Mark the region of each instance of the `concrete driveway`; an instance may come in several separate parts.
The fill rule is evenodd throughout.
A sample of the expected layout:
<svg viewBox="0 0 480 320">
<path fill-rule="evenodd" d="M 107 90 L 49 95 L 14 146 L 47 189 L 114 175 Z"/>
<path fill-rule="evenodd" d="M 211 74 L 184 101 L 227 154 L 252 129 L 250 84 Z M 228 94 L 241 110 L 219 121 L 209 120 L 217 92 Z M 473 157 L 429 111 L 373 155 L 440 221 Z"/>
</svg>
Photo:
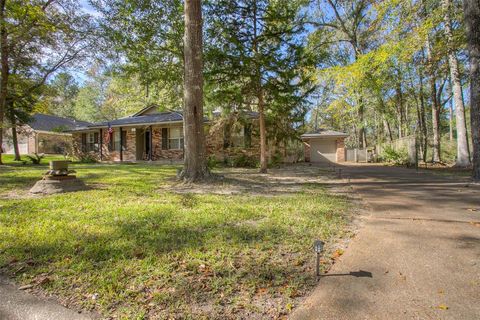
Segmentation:
<svg viewBox="0 0 480 320">
<path fill-rule="evenodd" d="M 314 293 L 291 315 L 292 319 L 480 319 L 480 189 L 478 185 L 470 185 L 467 179 L 444 177 L 402 168 L 360 165 L 342 167 L 343 178 L 350 177 L 350 184 L 365 202 L 368 210 L 361 218 L 361 227 L 343 255 L 326 275 L 322 277 Z"/>
</svg>

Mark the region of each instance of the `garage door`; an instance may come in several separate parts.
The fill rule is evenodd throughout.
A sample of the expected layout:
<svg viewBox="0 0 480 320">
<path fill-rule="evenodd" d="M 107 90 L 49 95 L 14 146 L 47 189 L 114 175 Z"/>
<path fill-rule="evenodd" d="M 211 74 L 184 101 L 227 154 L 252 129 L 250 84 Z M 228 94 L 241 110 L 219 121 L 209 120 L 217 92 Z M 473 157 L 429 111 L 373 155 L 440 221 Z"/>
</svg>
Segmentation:
<svg viewBox="0 0 480 320">
<path fill-rule="evenodd" d="M 311 162 L 336 162 L 336 140 L 324 140 L 318 139 L 320 140 L 311 140 Z"/>
</svg>

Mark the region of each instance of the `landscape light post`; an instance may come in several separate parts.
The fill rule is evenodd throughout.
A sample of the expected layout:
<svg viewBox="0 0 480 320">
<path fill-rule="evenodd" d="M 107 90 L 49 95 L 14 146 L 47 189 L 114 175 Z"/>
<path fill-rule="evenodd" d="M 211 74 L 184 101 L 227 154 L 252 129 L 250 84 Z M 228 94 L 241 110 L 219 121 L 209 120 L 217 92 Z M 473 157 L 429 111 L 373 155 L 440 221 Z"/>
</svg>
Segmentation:
<svg viewBox="0 0 480 320">
<path fill-rule="evenodd" d="M 323 250 L 324 244 L 325 243 L 320 240 L 315 240 L 314 245 L 314 250 L 316 254 L 316 276 L 318 282 L 320 275 L 320 254 Z"/>
</svg>

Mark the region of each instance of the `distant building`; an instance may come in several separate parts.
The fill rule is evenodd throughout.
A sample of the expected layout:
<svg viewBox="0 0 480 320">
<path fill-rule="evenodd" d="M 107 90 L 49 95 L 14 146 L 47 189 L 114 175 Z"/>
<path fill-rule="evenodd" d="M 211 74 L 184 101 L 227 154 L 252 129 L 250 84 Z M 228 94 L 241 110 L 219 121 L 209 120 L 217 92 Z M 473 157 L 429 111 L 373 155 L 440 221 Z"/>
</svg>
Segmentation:
<svg viewBox="0 0 480 320">
<path fill-rule="evenodd" d="M 345 145 L 344 141 L 348 134 L 326 129 L 319 129 L 315 131 L 303 134 L 301 138 L 304 144 L 305 152 L 305 162 L 322 163 L 337 163 L 345 161 Z"/>
<path fill-rule="evenodd" d="M 28 124 L 22 125 L 17 127 L 18 145 L 20 154 L 34 154 L 32 153 L 59 154 L 65 152 L 66 148 L 71 145 L 72 137 L 71 133 L 64 131 L 69 130 L 73 130 L 77 128 L 86 126 L 91 124 L 89 122 L 81 121 L 77 121 L 72 119 L 37 113 L 32 116 L 32 120 Z M 3 147 L 4 153 L 13 155 L 14 151 L 11 129 L 6 129 L 4 132 Z"/>
</svg>

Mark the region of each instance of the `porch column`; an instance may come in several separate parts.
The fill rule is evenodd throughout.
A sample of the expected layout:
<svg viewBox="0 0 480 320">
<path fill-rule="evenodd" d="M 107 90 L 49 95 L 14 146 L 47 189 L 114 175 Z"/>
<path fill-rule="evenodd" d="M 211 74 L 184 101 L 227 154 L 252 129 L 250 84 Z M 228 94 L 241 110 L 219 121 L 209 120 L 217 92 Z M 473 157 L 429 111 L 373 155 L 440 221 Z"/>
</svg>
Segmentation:
<svg viewBox="0 0 480 320">
<path fill-rule="evenodd" d="M 100 149 L 100 161 L 103 161 L 103 129 L 100 129 L 100 135 L 99 139 Z"/>
<path fill-rule="evenodd" d="M 153 159 L 153 129 L 151 125 L 150 128 L 150 149 L 149 160 L 152 161 Z"/>
<path fill-rule="evenodd" d="M 120 149 L 119 147 L 120 153 L 120 161 L 123 161 L 123 144 L 124 144 L 123 142 L 122 127 L 119 128 L 120 134 Z"/>
</svg>

